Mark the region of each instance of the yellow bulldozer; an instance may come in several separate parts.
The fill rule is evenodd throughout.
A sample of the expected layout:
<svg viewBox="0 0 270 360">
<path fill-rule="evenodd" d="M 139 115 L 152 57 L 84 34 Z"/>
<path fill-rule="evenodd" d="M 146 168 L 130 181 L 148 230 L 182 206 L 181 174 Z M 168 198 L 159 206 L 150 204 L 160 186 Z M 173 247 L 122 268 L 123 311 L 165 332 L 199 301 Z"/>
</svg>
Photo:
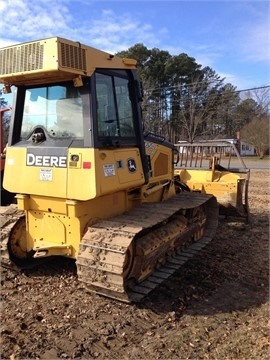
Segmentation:
<svg viewBox="0 0 270 360">
<path fill-rule="evenodd" d="M 218 222 L 218 201 L 212 193 L 192 186 L 187 172 L 176 167 L 179 160 L 175 145 L 152 133 L 144 134 L 140 107 L 142 96 L 135 60 L 118 57 L 82 44 L 58 37 L 54 37 L 7 47 L 0 49 L 0 80 L 5 91 L 15 86 L 13 109 L 5 163 L 4 188 L 16 195 L 19 218 L 8 222 L 9 231 L 4 232 L 1 242 L 2 266 L 14 266 L 21 268 L 39 265 L 42 260 L 58 256 L 68 257 L 76 261 L 78 278 L 87 290 L 126 302 L 140 301 L 181 266 L 185 261 L 203 248 L 215 235 Z"/>
</svg>

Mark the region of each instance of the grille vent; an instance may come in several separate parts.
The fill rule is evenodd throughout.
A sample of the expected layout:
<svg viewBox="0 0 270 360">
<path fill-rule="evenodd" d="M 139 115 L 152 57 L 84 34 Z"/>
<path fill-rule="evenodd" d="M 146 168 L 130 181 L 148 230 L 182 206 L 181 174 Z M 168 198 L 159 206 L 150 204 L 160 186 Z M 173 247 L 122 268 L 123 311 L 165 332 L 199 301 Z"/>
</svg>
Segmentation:
<svg viewBox="0 0 270 360">
<path fill-rule="evenodd" d="M 23 72 L 29 71 L 38 70 L 43 68 L 43 58 L 44 46 L 38 42 L 34 42 L 36 43 L 32 43 L 4 49 L 0 51 L 0 74 L 2 75 Z"/>
<path fill-rule="evenodd" d="M 66 67 L 84 71 L 86 71 L 86 50 L 80 47 L 75 46 L 61 42 L 60 45 L 60 59 L 61 63 L 59 64 L 63 67 Z"/>
</svg>

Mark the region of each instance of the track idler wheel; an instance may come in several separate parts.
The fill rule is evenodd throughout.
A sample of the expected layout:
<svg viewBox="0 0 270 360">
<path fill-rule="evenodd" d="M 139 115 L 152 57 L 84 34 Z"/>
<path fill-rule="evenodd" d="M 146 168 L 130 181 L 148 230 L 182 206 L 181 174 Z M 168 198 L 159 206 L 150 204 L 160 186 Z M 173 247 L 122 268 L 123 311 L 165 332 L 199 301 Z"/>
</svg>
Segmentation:
<svg viewBox="0 0 270 360">
<path fill-rule="evenodd" d="M 33 257 L 34 252 L 27 252 L 27 246 L 26 225 L 26 221 L 24 216 L 20 218 L 19 218 L 11 230 L 9 237 L 8 246 L 8 250 L 10 258 L 11 261 L 14 262 L 17 266 L 22 267 L 29 262 L 29 258 Z"/>
</svg>

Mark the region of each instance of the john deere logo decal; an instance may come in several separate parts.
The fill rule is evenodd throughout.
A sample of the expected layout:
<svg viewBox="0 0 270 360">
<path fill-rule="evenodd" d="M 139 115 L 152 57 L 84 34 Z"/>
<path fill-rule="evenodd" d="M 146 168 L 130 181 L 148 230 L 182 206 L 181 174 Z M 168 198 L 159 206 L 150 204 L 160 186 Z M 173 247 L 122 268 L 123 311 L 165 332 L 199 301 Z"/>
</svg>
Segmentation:
<svg viewBox="0 0 270 360">
<path fill-rule="evenodd" d="M 129 172 L 134 173 L 132 172 L 136 172 L 137 168 L 136 167 L 136 163 L 134 159 L 132 158 L 131 158 L 127 160 L 128 168 Z"/>
<path fill-rule="evenodd" d="M 46 154 L 44 155 L 43 153 L 44 149 L 30 148 L 31 147 L 27 148 L 26 162 L 26 166 L 50 167 L 66 168 L 67 166 L 67 158 L 66 154 L 67 152 L 67 148 L 50 148 L 46 149 Z"/>
</svg>

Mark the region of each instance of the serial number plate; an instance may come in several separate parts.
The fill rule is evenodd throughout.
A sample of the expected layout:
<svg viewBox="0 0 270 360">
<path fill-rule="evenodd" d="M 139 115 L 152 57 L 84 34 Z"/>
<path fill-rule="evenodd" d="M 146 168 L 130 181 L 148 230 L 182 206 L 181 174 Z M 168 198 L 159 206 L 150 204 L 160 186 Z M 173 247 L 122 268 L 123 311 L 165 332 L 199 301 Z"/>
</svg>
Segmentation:
<svg viewBox="0 0 270 360">
<path fill-rule="evenodd" d="M 115 169 L 113 164 L 107 164 L 103 165 L 104 174 L 106 177 L 111 176 L 115 176 Z"/>
</svg>

